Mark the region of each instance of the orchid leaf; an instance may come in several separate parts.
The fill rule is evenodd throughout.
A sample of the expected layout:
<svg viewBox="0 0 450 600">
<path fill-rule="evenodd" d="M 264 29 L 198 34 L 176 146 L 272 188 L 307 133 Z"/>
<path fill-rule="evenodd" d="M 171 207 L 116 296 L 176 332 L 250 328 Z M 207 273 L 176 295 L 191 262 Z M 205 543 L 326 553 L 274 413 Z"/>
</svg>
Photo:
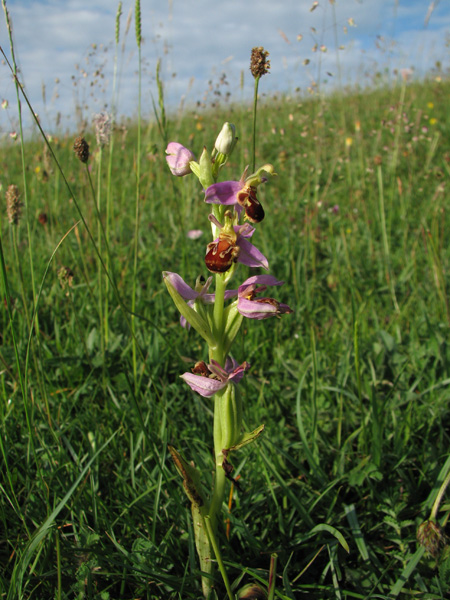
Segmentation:
<svg viewBox="0 0 450 600">
<path fill-rule="evenodd" d="M 235 451 L 240 449 L 246 445 L 256 440 L 264 430 L 265 426 L 264 423 L 251 432 L 244 432 L 238 443 L 228 449 L 230 452 Z"/>
<path fill-rule="evenodd" d="M 198 332 L 211 348 L 216 348 L 217 343 L 208 324 L 193 308 L 189 307 L 185 300 L 183 298 L 169 281 L 167 277 L 164 277 L 164 281 L 169 292 L 177 308 L 181 314 L 192 327 Z"/>
</svg>

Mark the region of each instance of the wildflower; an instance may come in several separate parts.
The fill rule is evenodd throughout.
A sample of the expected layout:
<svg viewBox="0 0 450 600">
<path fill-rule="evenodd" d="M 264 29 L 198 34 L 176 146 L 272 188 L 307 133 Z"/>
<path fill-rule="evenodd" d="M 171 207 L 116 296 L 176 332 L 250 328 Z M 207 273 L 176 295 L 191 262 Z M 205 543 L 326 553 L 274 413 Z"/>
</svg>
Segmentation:
<svg viewBox="0 0 450 600">
<path fill-rule="evenodd" d="M 405 82 L 409 81 L 409 80 L 413 74 L 413 73 L 412 69 L 408 68 L 402 68 L 404 69 L 400 69 L 400 73 L 403 80 Z"/>
<path fill-rule="evenodd" d="M 170 142 L 165 151 L 167 155 L 166 158 L 167 163 L 173 175 L 181 177 L 191 173 L 191 168 L 189 164 L 191 161 L 195 161 L 195 155 L 181 144 L 176 142 Z"/>
<path fill-rule="evenodd" d="M 251 56 L 250 69 L 252 74 L 255 79 L 260 77 L 268 72 L 270 68 L 270 61 L 266 59 L 269 55 L 269 51 L 265 51 L 263 47 L 255 47 L 252 49 Z"/>
<path fill-rule="evenodd" d="M 93 121 L 95 127 L 97 144 L 100 146 L 104 146 L 108 144 L 110 139 L 111 133 L 111 124 L 112 124 L 110 116 L 105 112 L 95 115 Z"/>
<path fill-rule="evenodd" d="M 10 224 L 18 225 L 21 215 L 22 204 L 19 199 L 19 188 L 13 184 L 8 186 L 5 196 L 6 198 L 6 207 L 8 219 Z"/>
<path fill-rule="evenodd" d="M 79 135 L 74 142 L 73 149 L 77 158 L 83 163 L 87 163 L 89 156 L 89 145 L 83 137 Z"/>
<path fill-rule="evenodd" d="M 255 247 L 248 240 L 253 234 L 255 229 L 247 223 L 239 226 L 231 226 L 231 220 L 230 215 L 225 214 L 226 223 L 223 227 L 211 214 L 209 218 L 217 227 L 221 228 L 219 237 L 209 244 L 208 243 L 205 259 L 205 263 L 209 271 L 215 273 L 223 273 L 229 270 L 234 262 L 239 262 L 250 267 L 262 267 L 268 270 L 269 266 L 266 257 Z"/>
<path fill-rule="evenodd" d="M 267 175 L 274 176 L 274 167 L 270 164 L 266 164 L 251 175 L 247 177 L 247 167 L 244 172 L 239 181 L 226 181 L 213 184 L 206 189 L 205 196 L 205 202 L 230 206 L 235 206 L 239 216 L 243 209 L 245 212 L 245 218 L 254 223 L 262 222 L 264 215 L 264 211 L 256 195 L 258 185 L 266 182 L 268 178 Z"/>
<path fill-rule="evenodd" d="M 248 318 L 260 320 L 279 315 L 293 312 L 288 305 L 280 303 L 274 299 L 265 297 L 256 299 L 256 295 L 262 293 L 269 286 L 275 285 L 280 287 L 284 282 L 277 280 L 274 276 L 268 275 L 259 275 L 248 278 L 238 289 L 238 295 L 237 308 L 239 313 Z"/>
<path fill-rule="evenodd" d="M 429 119 L 429 124 L 432 126 L 436 124 L 437 123 L 437 119 L 433 117 Z"/>
<path fill-rule="evenodd" d="M 231 383 L 237 384 L 242 378 L 244 373 L 250 366 L 246 361 L 238 366 L 237 361 L 230 357 L 228 357 L 223 369 L 218 362 L 212 359 L 209 365 L 202 361 L 196 363 L 191 373 L 184 373 L 181 377 L 191 388 L 194 391 L 205 397 L 210 397 Z"/>
<path fill-rule="evenodd" d="M 1 104 L 2 109 L 7 109 L 9 105 L 8 100 L 4 99 Z"/>
<path fill-rule="evenodd" d="M 188 238 L 192 240 L 196 240 L 200 238 L 203 234 L 203 231 L 199 229 L 195 229 L 193 230 L 189 230 L 186 235 L 187 235 Z"/>
</svg>

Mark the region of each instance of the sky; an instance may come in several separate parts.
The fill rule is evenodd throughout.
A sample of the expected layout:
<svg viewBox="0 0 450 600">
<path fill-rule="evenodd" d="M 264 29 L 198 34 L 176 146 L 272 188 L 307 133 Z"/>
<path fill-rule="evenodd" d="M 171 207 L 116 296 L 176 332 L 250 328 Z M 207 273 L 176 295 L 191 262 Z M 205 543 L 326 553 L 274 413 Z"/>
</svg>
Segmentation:
<svg viewBox="0 0 450 600">
<path fill-rule="evenodd" d="M 156 66 L 159 60 L 167 108 L 174 109 L 199 102 L 208 104 L 229 94 L 230 101 L 237 102 L 252 97 L 253 83 L 249 69 L 250 51 L 255 46 L 262 46 L 270 52 L 271 70 L 260 82 L 260 93 L 308 93 L 312 86 L 323 91 L 349 85 L 371 86 L 377 72 L 394 81 L 401 69 L 412 69 L 414 78 L 429 74 L 439 60 L 446 71 L 450 66 L 450 1 L 444 0 L 238 0 L 141 0 L 142 114 L 152 116 L 152 99 L 157 103 Z M 11 23 L 15 55 L 20 77 L 35 112 L 46 130 L 73 129 L 79 126 L 81 116 L 89 122 L 95 114 L 115 107 L 118 115 L 133 117 L 137 114 L 139 54 L 136 43 L 134 13 L 135 1 L 123 0 L 118 47 L 115 43 L 116 18 L 119 2 L 114 0 L 6 0 Z M 18 129 L 15 85 L 4 60 L 0 67 L 0 139 Z M 9 60 L 11 53 L 3 10 L 0 19 L 0 44 Z M 29 115 L 24 107 L 24 119 L 29 124 Z"/>
</svg>

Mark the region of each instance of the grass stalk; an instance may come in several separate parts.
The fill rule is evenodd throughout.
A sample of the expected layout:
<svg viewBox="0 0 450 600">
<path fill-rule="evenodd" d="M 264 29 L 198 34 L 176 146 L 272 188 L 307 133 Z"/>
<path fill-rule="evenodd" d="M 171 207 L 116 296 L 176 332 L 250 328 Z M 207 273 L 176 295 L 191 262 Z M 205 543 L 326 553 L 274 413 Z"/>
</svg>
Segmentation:
<svg viewBox="0 0 450 600">
<path fill-rule="evenodd" d="M 256 158 L 256 137 L 257 115 L 258 91 L 259 85 L 260 75 L 255 77 L 254 86 L 253 108 L 252 117 L 252 134 L 251 157 L 251 173 L 255 172 Z"/>
<path fill-rule="evenodd" d="M 135 8 L 136 41 L 138 49 L 138 105 L 137 128 L 136 167 L 136 194 L 135 217 L 134 244 L 133 275 L 132 285 L 131 320 L 131 325 L 133 334 L 132 349 L 132 357 L 133 373 L 135 385 L 135 394 L 138 395 L 138 388 L 136 338 L 136 326 L 134 313 L 136 309 L 137 275 L 138 259 L 139 237 L 140 209 L 140 195 L 141 191 L 140 184 L 141 135 L 141 99 L 142 77 L 141 44 L 141 15 L 140 0 L 136 0 Z"/>
<path fill-rule="evenodd" d="M 386 222 L 386 216 L 384 198 L 383 174 L 380 163 L 377 167 L 378 194 L 379 204 L 379 211 L 383 250 L 385 266 L 385 273 L 388 286 L 390 291 L 392 302 L 398 314 L 400 311 L 396 295 L 394 278 L 391 266 L 391 261 Z"/>
</svg>

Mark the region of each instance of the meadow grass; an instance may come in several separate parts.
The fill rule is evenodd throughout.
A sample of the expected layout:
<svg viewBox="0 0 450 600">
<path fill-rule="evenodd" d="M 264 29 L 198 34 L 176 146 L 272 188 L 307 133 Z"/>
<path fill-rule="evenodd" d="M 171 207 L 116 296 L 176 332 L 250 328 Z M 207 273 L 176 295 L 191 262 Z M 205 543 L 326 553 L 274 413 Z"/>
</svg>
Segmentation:
<svg viewBox="0 0 450 600">
<path fill-rule="evenodd" d="M 257 163 L 272 162 L 279 176 L 259 193 L 269 218 L 258 225 L 258 242 L 276 276 L 286 282 L 277 297 L 294 309 L 293 315 L 260 323 L 247 321 L 236 343 L 235 358 L 251 362 L 251 370 L 242 383 L 246 431 L 263 422 L 265 433 L 234 462 L 241 490 L 234 489 L 219 537 L 233 590 L 253 580 L 267 587 L 271 556 L 277 554 L 277 598 L 444 598 L 449 587 L 446 567 L 424 551 L 415 540 L 418 526 L 428 518 L 439 489 L 449 471 L 449 327 L 446 186 L 450 172 L 448 80 L 421 82 L 312 98 L 272 96 L 259 103 Z M 85 132 L 92 153 L 86 166 L 74 157 L 72 136 L 52 137 L 50 144 L 62 169 L 61 173 L 42 138 L 3 144 L 1 186 L 17 185 L 27 201 L 19 224 L 12 226 L 1 211 L 2 296 L 1 327 L 1 559 L 0 592 L 4 598 L 68 599 L 200 598 L 201 591 L 189 506 L 166 448 L 169 443 L 185 452 L 212 483 L 212 403 L 191 392 L 178 377 L 206 352 L 198 337 L 179 327 L 179 316 L 162 282 L 162 270 L 178 272 L 191 285 L 205 269 L 202 261 L 209 225 L 201 191 L 195 178 L 172 179 L 163 154 L 168 139 L 183 142 L 199 154 L 204 145 L 211 146 L 224 121 L 235 122 L 240 143 L 225 170 L 232 179 L 248 165 L 252 127 L 251 106 L 223 105 L 212 111 L 191 111 L 159 121 L 116 127 L 108 171 L 93 132 Z M 436 518 L 444 525 L 450 507 L 443 501 Z M 185 235 L 191 229 L 203 229 L 204 237 L 193 241 Z M 217 596 L 224 597 L 223 583 L 216 574 Z"/>
</svg>

